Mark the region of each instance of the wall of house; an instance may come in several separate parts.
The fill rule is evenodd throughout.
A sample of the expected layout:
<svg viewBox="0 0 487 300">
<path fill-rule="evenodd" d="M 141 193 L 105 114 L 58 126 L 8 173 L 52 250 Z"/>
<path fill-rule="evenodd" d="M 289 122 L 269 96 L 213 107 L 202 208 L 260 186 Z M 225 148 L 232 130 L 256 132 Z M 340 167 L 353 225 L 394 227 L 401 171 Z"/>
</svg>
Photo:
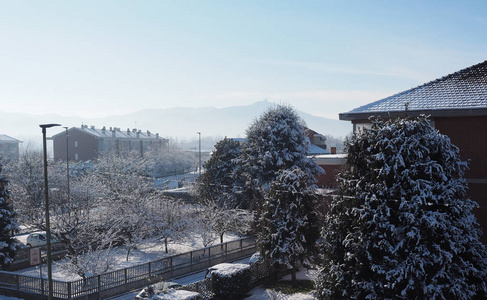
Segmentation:
<svg viewBox="0 0 487 300">
<path fill-rule="evenodd" d="M 0 157 L 4 158 L 8 160 L 18 160 L 19 156 L 19 143 L 17 142 L 0 142 Z"/>
<path fill-rule="evenodd" d="M 98 153 L 98 142 L 96 138 L 77 129 L 73 129 L 69 131 L 68 148 L 69 160 L 76 161 L 85 161 L 90 160 L 97 157 Z M 57 136 L 53 139 L 54 159 L 57 160 L 66 160 L 67 155 L 66 150 L 66 134 L 62 133 Z"/>
<path fill-rule="evenodd" d="M 320 167 L 322 167 L 325 172 L 325 174 L 320 175 L 316 184 L 320 187 L 327 188 L 336 188 L 337 186 L 337 181 L 336 183 L 337 176 L 342 170 L 344 166 L 342 165 L 320 165 Z"/>
<path fill-rule="evenodd" d="M 435 127 L 443 134 L 447 135 L 451 139 L 452 143 L 460 148 L 460 155 L 462 160 L 470 160 L 469 165 L 470 169 L 466 172 L 465 176 L 469 185 L 469 189 L 468 193 L 471 198 L 479 204 L 480 208 L 476 209 L 476 216 L 484 231 L 483 241 L 487 243 L 487 129 L 487 116 L 480 116 L 478 117 L 453 117 L 435 118 Z"/>
</svg>

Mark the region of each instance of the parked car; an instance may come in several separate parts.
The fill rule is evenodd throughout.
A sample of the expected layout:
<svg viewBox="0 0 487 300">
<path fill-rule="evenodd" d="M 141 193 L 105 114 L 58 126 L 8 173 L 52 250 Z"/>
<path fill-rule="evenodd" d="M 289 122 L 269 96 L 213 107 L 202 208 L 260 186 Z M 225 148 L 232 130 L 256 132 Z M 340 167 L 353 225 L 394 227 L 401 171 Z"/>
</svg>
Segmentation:
<svg viewBox="0 0 487 300">
<path fill-rule="evenodd" d="M 136 300 L 145 299 L 153 299 L 153 297 L 157 294 L 170 289 L 174 289 L 183 286 L 179 284 L 174 282 L 161 282 L 150 286 L 143 288 L 135 298 Z"/>
<path fill-rule="evenodd" d="M 26 245 L 29 247 L 37 247 L 42 246 L 47 244 L 47 241 L 46 232 L 35 232 L 37 233 L 32 233 L 28 235 L 26 241 Z M 57 239 L 53 236 L 51 234 L 51 243 L 53 243 L 57 242 Z"/>
</svg>

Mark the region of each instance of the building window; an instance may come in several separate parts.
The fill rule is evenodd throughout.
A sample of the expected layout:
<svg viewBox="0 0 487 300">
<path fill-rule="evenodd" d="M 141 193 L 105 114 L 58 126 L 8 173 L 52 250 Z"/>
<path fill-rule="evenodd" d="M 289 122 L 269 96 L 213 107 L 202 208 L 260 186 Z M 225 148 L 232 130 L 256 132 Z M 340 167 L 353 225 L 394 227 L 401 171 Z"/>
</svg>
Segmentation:
<svg viewBox="0 0 487 300">
<path fill-rule="evenodd" d="M 78 153 L 75 154 L 75 159 L 76 161 L 79 160 Z"/>
<path fill-rule="evenodd" d="M 74 147 L 77 148 L 78 146 L 78 141 L 74 141 Z"/>
</svg>

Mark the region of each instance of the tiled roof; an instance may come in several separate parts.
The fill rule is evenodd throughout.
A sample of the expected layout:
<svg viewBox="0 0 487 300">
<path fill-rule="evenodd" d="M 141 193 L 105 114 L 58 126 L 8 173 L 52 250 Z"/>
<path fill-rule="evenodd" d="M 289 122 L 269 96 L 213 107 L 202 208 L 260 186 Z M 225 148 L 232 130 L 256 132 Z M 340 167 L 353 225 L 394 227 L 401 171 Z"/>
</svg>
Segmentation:
<svg viewBox="0 0 487 300">
<path fill-rule="evenodd" d="M 459 71 L 441 78 L 411 89 L 354 109 L 344 114 L 349 114 L 405 111 L 405 104 L 408 103 L 408 111 L 435 110 L 481 109 L 487 108 L 487 60 L 481 63 Z"/>
</svg>

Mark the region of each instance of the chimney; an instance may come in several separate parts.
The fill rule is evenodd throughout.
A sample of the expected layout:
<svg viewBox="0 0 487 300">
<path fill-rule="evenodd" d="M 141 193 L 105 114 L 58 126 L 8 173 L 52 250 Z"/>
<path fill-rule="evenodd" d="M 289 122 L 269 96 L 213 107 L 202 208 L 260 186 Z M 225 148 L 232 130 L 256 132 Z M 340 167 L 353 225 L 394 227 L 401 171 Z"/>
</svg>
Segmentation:
<svg viewBox="0 0 487 300">
<path fill-rule="evenodd" d="M 92 130 L 95 130 L 95 126 L 93 124 L 91 127 Z"/>
<path fill-rule="evenodd" d="M 331 147 L 330 150 L 331 154 L 336 154 L 336 147 Z"/>
<path fill-rule="evenodd" d="M 149 130 L 148 131 L 147 129 L 147 134 L 150 138 L 151 134 Z"/>
<path fill-rule="evenodd" d="M 156 139 L 159 139 L 159 133 L 156 133 Z"/>
</svg>

